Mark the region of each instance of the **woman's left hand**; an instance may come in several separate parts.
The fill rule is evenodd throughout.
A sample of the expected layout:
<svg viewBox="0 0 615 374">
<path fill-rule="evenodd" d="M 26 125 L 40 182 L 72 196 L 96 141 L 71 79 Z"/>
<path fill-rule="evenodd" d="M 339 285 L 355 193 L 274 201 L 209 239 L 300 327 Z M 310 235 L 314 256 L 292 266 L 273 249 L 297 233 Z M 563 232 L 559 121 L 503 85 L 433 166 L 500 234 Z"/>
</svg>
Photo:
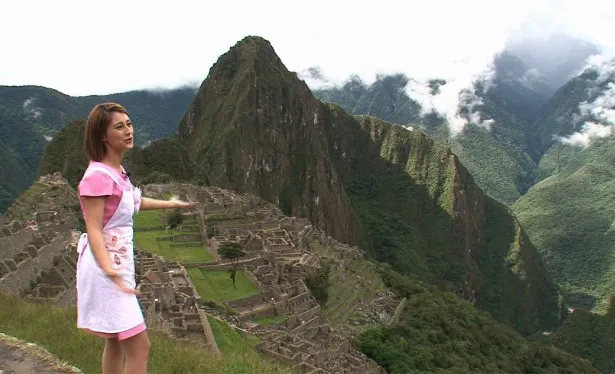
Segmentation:
<svg viewBox="0 0 615 374">
<path fill-rule="evenodd" d="M 161 200 L 144 197 L 142 197 L 141 200 L 140 210 L 168 209 L 172 209 L 176 208 L 185 209 L 192 208 L 196 206 L 198 202 L 189 202 L 180 200 L 174 197 L 168 200 Z"/>
<path fill-rule="evenodd" d="M 179 200 L 175 200 L 174 203 L 175 207 L 177 208 L 184 209 L 191 208 L 195 206 L 196 206 L 196 202 L 187 202 Z"/>
</svg>

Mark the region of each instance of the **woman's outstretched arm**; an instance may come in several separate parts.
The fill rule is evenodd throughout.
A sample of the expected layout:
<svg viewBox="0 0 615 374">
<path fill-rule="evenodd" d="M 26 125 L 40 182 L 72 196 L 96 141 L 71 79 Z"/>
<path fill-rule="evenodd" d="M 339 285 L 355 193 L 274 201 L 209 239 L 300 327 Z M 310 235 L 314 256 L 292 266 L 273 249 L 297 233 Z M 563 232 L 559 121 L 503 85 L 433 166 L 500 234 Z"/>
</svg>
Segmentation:
<svg viewBox="0 0 615 374">
<path fill-rule="evenodd" d="M 170 200 L 161 200 L 143 197 L 141 199 L 140 210 L 170 209 L 177 208 L 190 208 L 195 206 L 196 202 L 186 202 L 179 200 L 172 199 Z"/>
</svg>

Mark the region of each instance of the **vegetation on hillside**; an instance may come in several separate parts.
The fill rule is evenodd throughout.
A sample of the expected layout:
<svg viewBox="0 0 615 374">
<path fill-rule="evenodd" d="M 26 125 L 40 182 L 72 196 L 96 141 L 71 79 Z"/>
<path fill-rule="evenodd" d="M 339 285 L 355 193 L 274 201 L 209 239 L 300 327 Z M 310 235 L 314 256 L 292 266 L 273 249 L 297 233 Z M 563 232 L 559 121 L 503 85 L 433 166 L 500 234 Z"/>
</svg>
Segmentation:
<svg viewBox="0 0 615 374">
<path fill-rule="evenodd" d="M 612 309 L 612 303 L 607 313 L 603 315 L 596 314 L 580 309 L 575 310 L 567 320 L 563 326 L 562 325 L 550 339 L 553 345 L 570 353 L 591 361 L 594 367 L 605 373 L 610 373 L 615 372 L 615 357 L 612 353 L 615 349 L 615 341 L 613 337 L 615 334 L 615 315 Z"/>
<path fill-rule="evenodd" d="M 598 311 L 606 311 L 606 299 L 612 292 L 615 281 L 615 258 L 612 253 L 615 243 L 615 205 L 615 172 L 612 166 L 615 162 L 615 140 L 611 138 L 595 140 L 590 148 L 583 149 L 569 146 L 555 146 L 545 155 L 541 164 L 545 170 L 554 171 L 554 175 L 542 181 L 532 188 L 514 205 L 514 209 L 531 240 L 540 250 L 550 274 L 566 293 L 567 303 L 572 306 Z"/>
<path fill-rule="evenodd" d="M 49 143 L 43 155 L 38 172 L 38 176 L 60 172 L 65 179 L 73 186 L 76 187 L 88 166 L 88 159 L 84 147 L 85 120 L 82 119 L 73 121 L 59 131 Z"/>
<path fill-rule="evenodd" d="M 453 371 L 463 373 L 488 372 L 565 373 L 598 373 L 588 361 L 578 358 L 551 346 L 525 340 L 516 332 L 499 324 L 488 314 L 475 308 L 469 303 L 460 299 L 454 294 L 440 291 L 417 280 L 400 275 L 386 265 L 381 270 L 387 285 L 395 290 L 397 294 L 408 299 L 397 323 L 390 326 L 369 329 L 362 333 L 360 340 L 361 350 L 376 361 L 390 373 L 443 372 Z"/>
<path fill-rule="evenodd" d="M 0 163 L 0 214 L 2 214 L 10 205 L 15 198 L 17 196 L 28 187 L 32 176 L 30 171 L 20 159 L 19 156 L 9 149 L 7 145 L 0 139 Z"/>
<path fill-rule="evenodd" d="M 326 261 L 322 261 L 320 267 L 310 274 L 305 277 L 305 283 L 309 290 L 312 296 L 324 307 L 329 299 L 328 289 L 331 285 L 329 280 L 330 266 Z"/>
<path fill-rule="evenodd" d="M 507 323 L 526 335 L 538 331 L 551 331 L 561 324 L 567 314 L 563 297 L 558 286 L 549 277 L 536 248 L 512 213 L 509 207 L 489 197 L 486 206 L 486 217 L 487 225 L 484 237 L 484 246 L 476 256 L 479 270 L 480 294 L 476 306 L 491 313 L 496 320 Z M 532 292 L 528 287 L 540 288 L 539 292 Z M 527 305 L 534 305 L 529 309 Z"/>
</svg>

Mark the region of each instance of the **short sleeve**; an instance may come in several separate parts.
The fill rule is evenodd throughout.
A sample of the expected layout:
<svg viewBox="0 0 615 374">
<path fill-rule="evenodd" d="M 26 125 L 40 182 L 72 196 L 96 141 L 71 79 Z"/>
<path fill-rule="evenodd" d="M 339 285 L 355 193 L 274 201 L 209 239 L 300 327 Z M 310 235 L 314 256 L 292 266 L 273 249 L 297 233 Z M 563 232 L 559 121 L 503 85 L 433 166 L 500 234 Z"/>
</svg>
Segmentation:
<svg viewBox="0 0 615 374">
<path fill-rule="evenodd" d="M 98 171 L 93 171 L 82 179 L 79 185 L 79 195 L 82 196 L 96 197 L 99 196 L 108 196 L 112 195 L 114 187 L 114 182 L 109 176 L 102 172 Z"/>
<path fill-rule="evenodd" d="M 134 208 L 134 214 L 138 213 L 140 210 L 140 208 L 142 200 L 141 191 L 140 189 L 135 187 L 136 188 L 133 188 Z"/>
</svg>

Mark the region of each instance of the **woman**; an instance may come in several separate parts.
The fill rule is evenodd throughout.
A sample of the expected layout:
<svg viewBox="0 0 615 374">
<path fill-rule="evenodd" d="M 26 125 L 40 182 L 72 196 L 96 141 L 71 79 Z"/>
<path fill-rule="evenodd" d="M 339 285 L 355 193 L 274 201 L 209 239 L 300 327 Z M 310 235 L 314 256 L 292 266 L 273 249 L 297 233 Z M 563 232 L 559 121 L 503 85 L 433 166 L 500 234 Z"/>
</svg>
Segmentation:
<svg viewBox="0 0 615 374">
<path fill-rule="evenodd" d="M 120 104 L 106 103 L 95 106 L 90 113 L 86 123 L 84 144 L 90 162 L 78 187 L 81 207 L 85 222 L 87 234 L 83 234 L 78 245 L 77 285 L 78 327 L 106 339 L 102 360 L 103 373 L 146 373 L 150 345 L 143 316 L 137 300 L 138 292 L 135 288 L 133 241 L 133 215 L 140 210 L 172 208 L 189 208 L 195 204 L 175 200 L 165 201 L 141 197 L 140 191 L 132 186 L 128 175 L 121 164 L 122 154 L 134 147 L 133 127 L 127 112 Z"/>
</svg>

